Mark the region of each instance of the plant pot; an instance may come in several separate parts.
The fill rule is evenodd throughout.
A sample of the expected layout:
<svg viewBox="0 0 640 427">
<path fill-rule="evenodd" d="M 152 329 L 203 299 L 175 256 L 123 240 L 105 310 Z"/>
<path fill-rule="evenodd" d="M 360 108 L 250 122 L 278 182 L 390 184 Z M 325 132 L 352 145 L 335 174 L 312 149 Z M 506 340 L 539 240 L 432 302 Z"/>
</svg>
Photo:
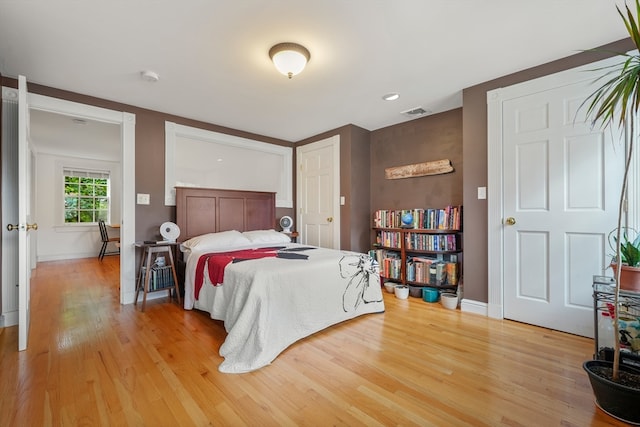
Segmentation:
<svg viewBox="0 0 640 427">
<path fill-rule="evenodd" d="M 440 300 L 443 307 L 454 310 L 457 308 L 458 302 L 458 298 L 457 294 L 453 293 L 442 293 L 440 296 Z"/>
<path fill-rule="evenodd" d="M 394 288 L 395 296 L 399 299 L 407 299 L 409 295 L 409 290 L 408 286 L 404 285 L 399 285 Z"/>
<path fill-rule="evenodd" d="M 636 292 L 640 292 L 640 268 L 636 267 L 631 267 L 626 265 L 622 265 L 622 268 L 620 280 L 620 289 L 625 290 Z M 614 273 L 614 277 L 618 276 L 617 275 L 617 264 L 613 263 L 612 262 L 611 267 Z"/>
<path fill-rule="evenodd" d="M 602 377 L 594 373 L 594 368 L 605 367 L 612 368 L 613 363 L 609 361 L 599 360 L 590 360 L 583 363 L 583 369 L 587 372 L 595 398 L 595 402 L 598 407 L 611 416 L 631 424 L 640 425 L 640 396 L 640 384 L 638 384 L 638 388 L 630 387 Z M 640 376 L 640 370 L 621 364 L 620 367 L 620 372 L 629 372 Z"/>
<path fill-rule="evenodd" d="M 384 282 L 384 286 L 387 292 L 390 293 L 394 293 L 394 290 L 396 286 L 396 283 L 386 281 L 388 282 Z"/>
</svg>

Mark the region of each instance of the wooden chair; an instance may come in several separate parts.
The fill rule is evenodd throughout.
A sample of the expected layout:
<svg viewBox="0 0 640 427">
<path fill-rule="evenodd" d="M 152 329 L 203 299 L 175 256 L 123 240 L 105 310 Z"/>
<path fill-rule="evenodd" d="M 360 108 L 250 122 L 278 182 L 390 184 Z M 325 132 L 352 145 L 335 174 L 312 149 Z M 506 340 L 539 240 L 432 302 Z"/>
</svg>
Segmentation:
<svg viewBox="0 0 640 427">
<path fill-rule="evenodd" d="M 120 237 L 109 237 L 107 230 L 106 223 L 102 220 L 98 220 L 101 237 L 102 245 L 98 257 L 101 262 L 105 255 L 118 254 L 120 253 Z M 117 248 L 117 251 L 107 252 L 107 247 L 109 243 L 114 243 Z"/>
</svg>

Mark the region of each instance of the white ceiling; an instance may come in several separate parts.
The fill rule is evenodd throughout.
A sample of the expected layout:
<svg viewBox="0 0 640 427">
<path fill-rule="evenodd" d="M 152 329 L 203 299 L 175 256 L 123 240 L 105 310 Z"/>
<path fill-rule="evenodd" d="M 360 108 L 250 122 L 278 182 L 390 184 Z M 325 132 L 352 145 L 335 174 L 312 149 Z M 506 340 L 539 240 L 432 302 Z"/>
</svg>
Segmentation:
<svg viewBox="0 0 640 427">
<path fill-rule="evenodd" d="M 331 0 L 312 1 L 288 0 L 185 0 L 87 1 L 67 0 L 0 0 L 0 74 L 9 77 L 25 74 L 28 81 L 290 141 L 297 141 L 351 123 L 371 131 L 411 119 L 399 113 L 420 106 L 435 113 L 461 107 L 461 89 L 627 37 L 615 6 L 624 4 L 618 0 Z M 276 72 L 268 56 L 269 47 L 284 40 L 304 44 L 312 54 L 307 69 L 291 80 Z M 140 77 L 141 70 L 153 70 L 161 76 L 157 83 L 144 82 Z M 402 96 L 395 102 L 382 101 L 381 96 L 394 91 Z"/>
</svg>

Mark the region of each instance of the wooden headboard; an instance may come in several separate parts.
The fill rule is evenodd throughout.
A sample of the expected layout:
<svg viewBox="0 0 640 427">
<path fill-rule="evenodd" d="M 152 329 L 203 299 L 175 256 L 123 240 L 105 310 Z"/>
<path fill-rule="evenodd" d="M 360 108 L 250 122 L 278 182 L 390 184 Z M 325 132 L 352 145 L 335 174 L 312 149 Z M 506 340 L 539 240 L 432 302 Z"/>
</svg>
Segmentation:
<svg viewBox="0 0 640 427">
<path fill-rule="evenodd" d="M 275 210 L 275 193 L 271 192 L 242 191 L 187 187 L 176 187 L 176 222 L 181 231 L 179 241 L 185 241 L 192 237 L 208 233 L 232 230 L 245 231 L 267 229 L 274 229 L 276 225 Z"/>
</svg>

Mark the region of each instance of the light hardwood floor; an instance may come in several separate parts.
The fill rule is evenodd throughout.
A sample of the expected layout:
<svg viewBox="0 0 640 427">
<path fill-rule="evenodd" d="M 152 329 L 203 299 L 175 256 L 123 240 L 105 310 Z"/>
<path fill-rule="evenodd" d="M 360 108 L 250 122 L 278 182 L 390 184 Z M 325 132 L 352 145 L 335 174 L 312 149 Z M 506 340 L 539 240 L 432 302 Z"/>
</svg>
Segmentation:
<svg viewBox="0 0 640 427">
<path fill-rule="evenodd" d="M 174 426 L 180 425 L 253 426 L 409 425 L 424 426 L 588 426 L 621 425 L 595 408 L 591 390 L 581 364 L 593 354 L 592 340 L 508 321 L 499 321 L 446 309 L 414 298 L 399 300 L 385 292 L 386 313 L 362 317 L 330 328 L 292 345 L 269 366 L 249 374 L 231 375 L 216 371 L 221 359 L 216 352 L 225 338 L 224 326 L 201 312 L 184 310 L 166 299 L 148 302 L 144 314 L 132 305 L 121 306 L 118 301 L 118 257 L 106 257 L 102 263 L 94 259 L 39 263 L 32 280 L 32 321 L 28 351 L 17 353 L 17 327 L 0 329 L 0 426 L 117 426 L 121 425 Z"/>
</svg>

